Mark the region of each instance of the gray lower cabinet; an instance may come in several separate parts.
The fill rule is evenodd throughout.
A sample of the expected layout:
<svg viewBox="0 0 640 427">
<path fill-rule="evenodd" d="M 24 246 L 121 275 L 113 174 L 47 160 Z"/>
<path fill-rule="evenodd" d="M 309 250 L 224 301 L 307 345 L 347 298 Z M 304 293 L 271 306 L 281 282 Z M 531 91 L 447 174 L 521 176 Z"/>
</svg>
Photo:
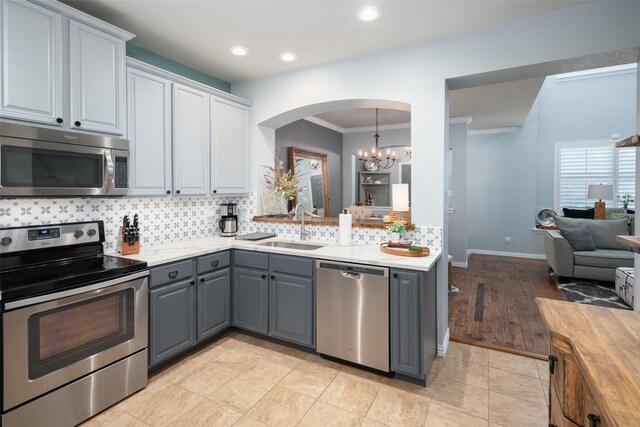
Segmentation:
<svg viewBox="0 0 640 427">
<path fill-rule="evenodd" d="M 268 287 L 269 283 L 268 278 L 268 271 L 263 271 L 240 267 L 234 267 L 233 280 L 233 306 L 232 325 L 259 333 L 268 334 L 268 300 L 269 296 Z"/>
<path fill-rule="evenodd" d="M 314 311 L 313 278 L 299 277 L 283 274 L 273 274 L 270 276 L 269 291 L 269 335 L 275 337 L 295 342 L 312 347 L 314 343 L 313 329 Z"/>
<path fill-rule="evenodd" d="M 420 273 L 412 271 L 392 270 L 390 284 L 390 323 L 391 371 L 417 377 L 422 376 L 424 371 L 421 361 L 422 357 L 421 305 L 422 296 L 420 278 Z"/>
<path fill-rule="evenodd" d="M 191 347 L 196 341 L 195 331 L 196 315 L 196 296 L 195 281 L 190 278 L 160 288 L 152 289 L 150 293 L 150 356 L 150 365 L 152 366 Z"/>
<path fill-rule="evenodd" d="M 197 287 L 197 311 L 198 315 L 197 330 L 197 339 L 201 340 L 222 331 L 230 326 L 230 305 L 231 277 L 229 268 L 225 268 L 209 274 L 199 277 Z"/>
</svg>

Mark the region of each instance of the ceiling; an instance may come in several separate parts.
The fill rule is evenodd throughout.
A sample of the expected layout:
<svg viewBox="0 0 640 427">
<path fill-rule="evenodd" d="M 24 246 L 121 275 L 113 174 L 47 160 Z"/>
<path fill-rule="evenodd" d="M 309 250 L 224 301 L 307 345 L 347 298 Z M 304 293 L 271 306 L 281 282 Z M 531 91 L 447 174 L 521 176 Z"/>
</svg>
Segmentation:
<svg viewBox="0 0 640 427">
<path fill-rule="evenodd" d="M 314 118 L 329 123 L 343 133 L 356 129 L 365 128 L 371 128 L 375 127 L 375 108 L 362 108 L 358 109 L 349 109 L 319 114 L 315 115 Z M 410 126 L 411 114 L 409 111 L 404 111 L 380 108 L 378 112 L 378 123 L 380 127 L 386 127 L 396 125 L 405 125 Z M 319 123 L 315 119 L 314 123 Z"/>
<path fill-rule="evenodd" d="M 393 1 L 375 0 L 371 2 L 342 0 L 329 1 L 325 0 L 306 1 L 252 0 L 62 0 L 67 4 L 120 27 L 137 35 L 133 43 L 203 72 L 230 82 L 235 82 L 277 73 L 360 56 L 417 42 L 437 39 L 512 20 L 572 6 L 587 2 L 576 0 L 555 1 L 525 0 L 509 1 L 493 0 L 441 1 L 413 0 Z M 382 11 L 380 19 L 367 23 L 358 21 L 355 15 L 360 8 L 372 3 Z M 250 55 L 238 58 L 229 53 L 229 47 L 240 44 L 249 49 Z M 298 55 L 298 60 L 290 63 L 281 62 L 277 56 L 284 51 L 292 51 Z"/>
</svg>

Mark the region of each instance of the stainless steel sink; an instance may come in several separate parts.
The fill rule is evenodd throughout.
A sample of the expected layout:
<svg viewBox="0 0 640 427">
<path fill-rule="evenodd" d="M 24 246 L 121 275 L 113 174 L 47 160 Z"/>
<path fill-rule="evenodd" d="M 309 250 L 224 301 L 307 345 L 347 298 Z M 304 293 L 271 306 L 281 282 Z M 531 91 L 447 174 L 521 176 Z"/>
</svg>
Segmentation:
<svg viewBox="0 0 640 427">
<path fill-rule="evenodd" d="M 318 249 L 324 247 L 324 245 L 312 244 L 292 242 L 282 241 L 268 241 L 270 242 L 261 243 L 258 245 L 273 247 L 293 249 L 300 250 L 313 250 Z"/>
</svg>

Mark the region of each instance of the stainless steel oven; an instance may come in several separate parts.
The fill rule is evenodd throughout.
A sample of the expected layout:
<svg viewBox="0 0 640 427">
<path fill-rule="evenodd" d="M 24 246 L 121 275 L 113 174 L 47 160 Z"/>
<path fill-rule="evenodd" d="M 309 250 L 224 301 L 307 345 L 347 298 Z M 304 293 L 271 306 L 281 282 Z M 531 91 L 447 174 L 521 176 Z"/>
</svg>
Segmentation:
<svg viewBox="0 0 640 427">
<path fill-rule="evenodd" d="M 84 222 L 0 228 L 0 322 L 2 366 L 1 393 L 2 410 L 0 423 L 3 427 L 24 426 L 64 427 L 78 424 L 146 386 L 148 361 L 148 270 L 145 262 L 104 254 L 104 225 L 102 221 Z"/>
<path fill-rule="evenodd" d="M 5 411 L 93 372 L 146 348 L 148 340 L 148 285 L 147 272 L 142 272 L 89 286 L 22 300 L 6 304 L 3 316 L 3 366 L 4 370 L 3 407 Z"/>
<path fill-rule="evenodd" d="M 0 196 L 83 196 L 126 195 L 128 190 L 129 160 L 129 142 L 123 139 L 7 123 L 0 123 Z"/>
</svg>

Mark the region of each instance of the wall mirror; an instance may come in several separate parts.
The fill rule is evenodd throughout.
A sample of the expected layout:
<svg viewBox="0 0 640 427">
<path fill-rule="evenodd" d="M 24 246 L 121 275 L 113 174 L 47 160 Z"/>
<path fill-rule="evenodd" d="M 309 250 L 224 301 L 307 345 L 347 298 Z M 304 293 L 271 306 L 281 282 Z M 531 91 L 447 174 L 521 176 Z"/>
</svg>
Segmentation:
<svg viewBox="0 0 640 427">
<path fill-rule="evenodd" d="M 306 211 L 314 211 L 320 217 L 331 216 L 329 176 L 328 167 L 327 154 L 317 152 L 295 147 L 288 147 L 288 154 L 289 164 L 293 171 L 298 174 L 300 181 L 300 186 L 304 189 L 296 195 L 294 202 L 294 206 L 301 202 Z"/>
</svg>

